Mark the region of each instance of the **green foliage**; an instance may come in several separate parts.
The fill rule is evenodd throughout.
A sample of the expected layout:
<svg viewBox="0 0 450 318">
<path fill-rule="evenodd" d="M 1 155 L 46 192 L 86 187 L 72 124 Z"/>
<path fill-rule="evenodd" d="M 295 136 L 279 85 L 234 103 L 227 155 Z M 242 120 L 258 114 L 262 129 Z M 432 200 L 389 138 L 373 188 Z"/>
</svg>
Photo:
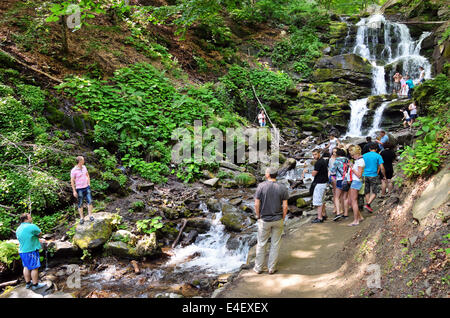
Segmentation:
<svg viewBox="0 0 450 318">
<path fill-rule="evenodd" d="M 450 36 L 450 27 L 447 27 L 445 31 L 442 35 L 440 40 L 438 41 L 438 45 L 440 45 L 446 41 Z"/>
<path fill-rule="evenodd" d="M 413 146 L 406 146 L 400 157 L 404 159 L 398 164 L 408 178 L 415 178 L 421 176 L 428 176 L 438 171 L 442 162 L 443 156 L 441 153 L 443 146 L 440 142 L 440 134 L 447 128 L 443 125 L 448 125 L 448 118 L 419 117 L 417 122 L 413 125 L 420 126 L 416 136 L 422 136 L 422 139 L 417 140 Z"/>
<path fill-rule="evenodd" d="M 151 219 L 139 220 L 136 223 L 138 232 L 139 231 L 145 234 L 150 234 L 156 231 L 164 226 L 162 222 L 161 221 L 162 218 L 159 216 Z"/>
<path fill-rule="evenodd" d="M 216 97 L 211 85 L 207 85 L 199 87 L 188 87 L 186 95 L 178 92 L 163 74 L 149 64 L 140 63 L 116 71 L 115 76 L 107 81 L 94 79 L 74 77 L 68 79 L 58 87 L 74 98 L 77 103 L 77 108 L 89 111 L 90 115 L 96 122 L 94 129 L 94 140 L 101 145 L 113 148 L 118 148 L 118 154 L 122 156 L 122 164 L 145 178 L 158 183 L 167 181 L 165 176 L 170 172 L 167 165 L 170 161 L 170 147 L 172 132 L 179 127 L 188 127 L 193 124 L 194 120 L 211 121 L 221 124 L 220 118 L 228 115 L 230 127 L 237 124 L 236 116 L 231 116 L 231 111 L 227 110 L 227 106 Z M 111 168 L 116 162 L 105 148 L 101 148 L 96 152 L 101 158 L 102 163 Z"/>
<path fill-rule="evenodd" d="M 305 78 L 309 76 L 313 71 L 312 67 L 316 58 L 320 57 L 322 44 L 312 28 L 304 27 L 303 28 L 294 30 L 289 39 L 278 42 L 275 46 L 270 56 L 275 65 L 281 67 L 290 62 L 294 62 L 292 69 L 298 73 L 299 73 Z"/>
<path fill-rule="evenodd" d="M 28 108 L 23 105 L 22 103 L 11 96 L 5 97 L 0 97 L 0 125 L 2 132 L 16 141 L 22 140 L 31 136 L 33 131 L 34 124 L 33 123 L 33 119 Z"/>
<path fill-rule="evenodd" d="M 448 111 L 450 100 L 450 96 L 447 94 L 450 89 L 450 82 L 449 77 L 442 73 L 437 75 L 434 79 L 430 79 L 419 85 L 415 86 L 413 94 L 414 99 L 417 101 L 419 107 L 423 107 L 427 115 L 431 115 L 436 116 L 442 115 L 442 111 Z M 448 116 L 448 113 L 445 115 Z"/>
<path fill-rule="evenodd" d="M 80 13 L 80 24 L 75 26 L 74 31 L 79 30 L 82 26 L 87 24 L 86 20 L 91 19 L 95 17 L 94 13 L 105 13 L 102 7 L 103 1 L 87 0 L 81 0 L 76 3 L 79 7 Z M 54 3 L 50 8 L 50 12 L 49 16 L 44 20 L 47 22 L 58 22 L 62 16 L 68 16 L 72 14 L 76 13 L 76 11 L 73 7 L 73 2 L 63 0 L 58 3 Z"/>
<path fill-rule="evenodd" d="M 41 230 L 43 234 L 52 233 L 53 233 L 55 228 L 62 223 L 63 219 L 64 221 L 66 216 L 63 212 L 58 212 L 51 215 L 39 216 L 41 215 L 33 215 L 33 223 L 35 223 Z"/>
<path fill-rule="evenodd" d="M 253 84 L 259 99 L 263 102 L 277 104 L 283 104 L 286 100 L 286 90 L 294 85 L 291 79 L 287 74 L 281 72 L 274 72 L 266 68 L 256 69 L 251 69 L 236 65 L 230 67 L 228 74 L 220 79 L 224 92 L 223 98 L 237 110 L 243 110 L 247 111 L 248 104 L 256 103 L 251 84 Z"/>
<path fill-rule="evenodd" d="M 72 226 L 66 233 L 66 234 L 69 238 L 69 240 L 73 240 L 72 239 L 74 236 L 76 232 L 76 225 Z"/>
<path fill-rule="evenodd" d="M 5 241 L 0 241 L 0 262 L 5 264 L 9 267 L 15 260 L 19 260 L 20 258 L 18 251 L 18 246 L 14 243 L 9 242 Z"/>
<path fill-rule="evenodd" d="M 139 200 L 140 201 L 137 201 L 133 202 L 131 206 L 133 211 L 143 211 L 145 207 L 145 203 L 144 202 Z"/>
<path fill-rule="evenodd" d="M 5 213 L 7 212 L 2 208 L 0 208 L 0 239 L 6 239 L 10 237 L 14 232 L 13 228 L 13 224 L 17 222 L 18 218 L 19 217 L 14 217 Z"/>
</svg>

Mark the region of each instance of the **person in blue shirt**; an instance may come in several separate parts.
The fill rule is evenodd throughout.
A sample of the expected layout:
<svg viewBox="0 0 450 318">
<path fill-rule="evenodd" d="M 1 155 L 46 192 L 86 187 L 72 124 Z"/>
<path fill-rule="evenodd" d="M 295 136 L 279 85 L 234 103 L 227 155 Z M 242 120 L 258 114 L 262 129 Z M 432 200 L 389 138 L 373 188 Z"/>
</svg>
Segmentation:
<svg viewBox="0 0 450 318">
<path fill-rule="evenodd" d="M 376 197 L 376 196 L 379 191 L 379 176 L 380 169 L 383 180 L 387 179 L 386 178 L 386 172 L 383 163 L 384 163 L 383 159 L 381 155 L 377 153 L 378 148 L 377 144 L 374 143 L 369 146 L 369 152 L 363 155 L 363 158 L 365 163 L 365 167 L 363 175 L 364 179 L 364 188 L 366 204 L 364 207 L 366 209 L 371 213 L 373 213 L 373 210 L 370 205 Z"/>
<path fill-rule="evenodd" d="M 389 141 L 389 137 L 384 130 L 381 130 L 380 133 L 380 139 L 375 142 L 378 143 L 379 149 L 380 151 L 384 149 L 383 145 L 387 142 Z"/>
<path fill-rule="evenodd" d="M 406 78 L 406 84 L 408 87 L 408 94 L 407 92 L 408 98 L 409 98 L 413 97 L 412 96 L 414 85 L 414 84 L 411 78 L 408 75 L 404 78 Z"/>
<path fill-rule="evenodd" d="M 23 273 L 25 280 L 27 289 L 31 288 L 33 291 L 45 287 L 47 284 L 38 283 L 39 279 L 39 275 L 38 270 L 40 266 L 40 259 L 39 250 L 41 246 L 39 238 L 41 231 L 37 225 L 33 224 L 31 214 L 25 213 L 20 216 L 21 225 L 16 229 L 16 236 L 19 242 L 19 254 L 22 260 L 23 268 L 24 266 Z"/>
</svg>

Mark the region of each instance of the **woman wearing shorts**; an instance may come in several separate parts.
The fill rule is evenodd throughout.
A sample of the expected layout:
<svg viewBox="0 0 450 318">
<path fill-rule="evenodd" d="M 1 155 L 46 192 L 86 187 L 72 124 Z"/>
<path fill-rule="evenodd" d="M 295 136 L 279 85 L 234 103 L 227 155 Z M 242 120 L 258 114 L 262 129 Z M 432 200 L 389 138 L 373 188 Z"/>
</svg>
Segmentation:
<svg viewBox="0 0 450 318">
<path fill-rule="evenodd" d="M 358 193 L 361 188 L 363 184 L 362 177 L 365 165 L 364 160 L 361 154 L 361 149 L 359 146 L 355 146 L 349 149 L 350 154 L 355 161 L 353 165 L 351 165 L 351 169 L 348 175 L 348 181 L 351 181 L 351 184 L 349 192 L 349 196 L 350 204 L 354 213 L 354 221 L 348 226 L 355 226 L 359 224 L 359 222 L 363 220 L 363 218 L 359 210 L 358 201 Z"/>
<path fill-rule="evenodd" d="M 336 159 L 333 164 L 332 168 L 330 170 L 331 174 L 335 174 L 336 178 L 336 187 L 334 195 L 334 203 L 336 207 L 337 214 L 333 221 L 337 221 L 344 217 L 344 218 L 348 218 L 348 203 L 347 198 L 348 192 L 343 191 L 342 187 L 342 183 L 348 163 L 348 159 L 347 159 L 345 150 L 338 148 L 336 150 Z"/>
</svg>

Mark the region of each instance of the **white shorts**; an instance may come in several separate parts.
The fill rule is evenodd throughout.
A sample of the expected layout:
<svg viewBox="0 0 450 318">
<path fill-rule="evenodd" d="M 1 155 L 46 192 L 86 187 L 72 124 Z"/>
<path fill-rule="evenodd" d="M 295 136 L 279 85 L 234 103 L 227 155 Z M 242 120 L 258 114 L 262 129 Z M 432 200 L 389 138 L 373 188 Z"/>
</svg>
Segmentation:
<svg viewBox="0 0 450 318">
<path fill-rule="evenodd" d="M 327 183 L 320 183 L 322 184 L 317 184 L 314 189 L 313 198 L 313 206 L 320 206 L 324 203 L 324 199 L 327 186 Z"/>
</svg>

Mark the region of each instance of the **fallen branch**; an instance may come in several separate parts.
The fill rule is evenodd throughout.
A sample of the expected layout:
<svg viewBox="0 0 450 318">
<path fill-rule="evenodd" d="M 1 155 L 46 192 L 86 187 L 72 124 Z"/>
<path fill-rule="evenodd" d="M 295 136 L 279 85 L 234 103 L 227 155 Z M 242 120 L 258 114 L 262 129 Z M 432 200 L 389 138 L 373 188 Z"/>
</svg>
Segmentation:
<svg viewBox="0 0 450 318">
<path fill-rule="evenodd" d="M 187 223 L 187 220 L 185 219 L 183 220 L 184 222 L 181 228 L 177 238 L 176 239 L 172 245 L 172 248 L 176 248 L 175 247 L 178 243 L 178 242 L 181 237 L 183 231 Z"/>
<path fill-rule="evenodd" d="M 26 68 L 45 76 L 54 81 L 60 84 L 62 83 L 62 81 L 44 72 L 39 70 L 20 61 L 12 55 L 9 53 L 0 48 L 0 51 L 4 54 L 8 56 L 10 58 L 15 62 L 21 65 Z"/>
<path fill-rule="evenodd" d="M 0 284 L 0 288 L 8 287 L 9 286 L 14 286 L 18 284 L 19 283 L 19 279 L 16 280 L 7 282 L 5 282 Z"/>
</svg>

